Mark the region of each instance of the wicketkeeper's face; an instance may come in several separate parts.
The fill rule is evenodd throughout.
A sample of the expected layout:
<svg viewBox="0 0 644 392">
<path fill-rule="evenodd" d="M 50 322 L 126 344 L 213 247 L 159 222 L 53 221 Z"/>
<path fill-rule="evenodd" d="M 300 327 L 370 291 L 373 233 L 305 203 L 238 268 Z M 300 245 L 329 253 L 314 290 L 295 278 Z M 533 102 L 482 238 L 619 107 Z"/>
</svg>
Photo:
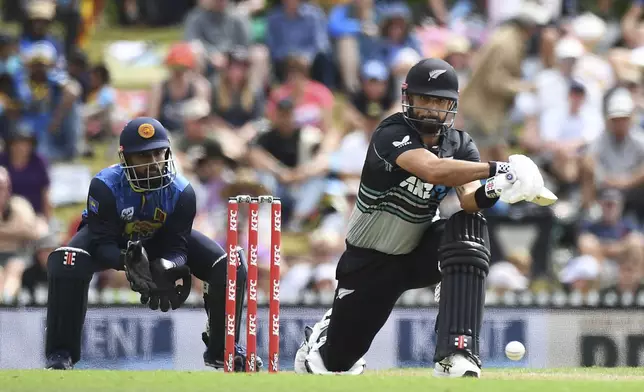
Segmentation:
<svg viewBox="0 0 644 392">
<path fill-rule="evenodd" d="M 133 166 L 136 173 L 139 178 L 146 178 L 156 176 L 160 176 L 163 168 L 162 166 L 165 160 L 167 149 L 163 148 L 154 150 L 146 151 L 129 155 L 127 158 L 129 165 Z"/>
</svg>

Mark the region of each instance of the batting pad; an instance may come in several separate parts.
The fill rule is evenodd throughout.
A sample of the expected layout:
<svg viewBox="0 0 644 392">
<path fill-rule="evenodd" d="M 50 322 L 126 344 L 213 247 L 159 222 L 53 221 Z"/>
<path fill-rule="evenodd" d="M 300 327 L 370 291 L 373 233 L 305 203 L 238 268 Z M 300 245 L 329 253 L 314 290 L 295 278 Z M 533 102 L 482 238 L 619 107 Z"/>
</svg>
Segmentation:
<svg viewBox="0 0 644 392">
<path fill-rule="evenodd" d="M 46 344 L 46 356 L 58 351 L 65 351 L 70 355 L 73 363 L 80 361 L 81 347 L 81 334 L 87 308 L 87 300 L 89 286 L 94 270 L 94 265 L 90 254 L 83 249 L 71 247 L 60 247 L 48 256 L 48 294 Z"/>
<path fill-rule="evenodd" d="M 489 271 L 490 253 L 488 246 L 489 238 L 485 219 L 480 213 L 470 214 L 460 211 L 452 216 L 446 223 L 443 239 L 439 252 L 442 276 L 437 329 L 438 339 L 434 361 L 439 361 L 453 353 L 460 351 L 467 352 L 480 363 L 478 358 L 479 350 L 479 338 L 482 322 L 485 297 L 485 279 Z"/>
</svg>

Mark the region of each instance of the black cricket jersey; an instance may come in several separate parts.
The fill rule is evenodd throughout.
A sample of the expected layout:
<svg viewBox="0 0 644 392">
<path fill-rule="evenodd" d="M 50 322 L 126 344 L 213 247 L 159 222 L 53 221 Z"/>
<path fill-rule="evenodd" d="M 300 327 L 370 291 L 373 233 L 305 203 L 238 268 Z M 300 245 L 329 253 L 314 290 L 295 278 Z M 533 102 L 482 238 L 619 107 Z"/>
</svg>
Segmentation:
<svg viewBox="0 0 644 392">
<path fill-rule="evenodd" d="M 442 199 L 446 196 L 450 188 L 440 184 L 427 183 L 396 165 L 395 159 L 405 151 L 422 148 L 427 149 L 441 158 L 448 158 L 480 162 L 479 151 L 469 135 L 465 132 L 451 128 L 441 137 L 437 146 L 429 148 L 424 144 L 419 133 L 406 122 L 402 113 L 396 113 L 382 121 L 373 133 L 362 172 L 356 204 L 349 221 L 347 240 L 349 244 L 356 247 L 376 250 L 383 253 L 396 255 L 409 253 L 416 248 L 424 232 L 434 219 L 438 217 L 438 208 Z"/>
</svg>

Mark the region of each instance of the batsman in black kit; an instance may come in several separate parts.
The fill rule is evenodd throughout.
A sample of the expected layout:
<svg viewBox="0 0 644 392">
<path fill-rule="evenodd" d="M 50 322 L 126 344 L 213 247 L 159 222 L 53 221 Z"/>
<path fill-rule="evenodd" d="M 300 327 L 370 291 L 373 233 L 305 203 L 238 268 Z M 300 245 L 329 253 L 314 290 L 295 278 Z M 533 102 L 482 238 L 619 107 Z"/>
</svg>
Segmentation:
<svg viewBox="0 0 644 392">
<path fill-rule="evenodd" d="M 208 318 L 207 330 L 201 335 L 206 347 L 203 357 L 206 366 L 223 368 L 225 332 L 225 304 L 227 253 L 217 244 L 191 227 L 197 210 L 194 190 L 187 180 L 177 172 L 171 150 L 168 132 L 160 122 L 152 118 L 143 117 L 132 120 L 124 128 L 120 136 L 119 163 L 104 169 L 91 180 L 85 211 L 77 232 L 68 245 L 52 252 L 48 258 L 48 302 L 46 332 L 46 368 L 51 369 L 70 370 L 81 358 L 81 334 L 86 312 L 89 282 L 95 272 L 109 269 L 124 270 L 133 290 L 141 294 L 141 302 L 154 310 L 166 311 L 179 308 L 188 297 L 192 274 L 205 283 L 204 303 Z M 245 258 L 240 248 L 238 253 L 237 290 L 237 319 L 241 319 L 247 275 Z M 244 349 L 236 344 L 235 371 L 243 371 L 246 358 Z M 258 370 L 262 364 L 258 357 L 256 364 Z M 240 332 L 238 324 L 236 332 L 237 342 Z M 182 280 L 183 284 L 175 285 L 176 280 Z"/>
<path fill-rule="evenodd" d="M 480 377 L 479 338 L 483 315 L 485 280 L 489 270 L 490 254 L 486 221 L 479 211 L 493 206 L 503 192 L 519 194 L 526 200 L 533 200 L 544 184 L 537 166 L 526 156 L 512 156 L 509 162 L 480 162 L 478 149 L 468 134 L 452 127 L 456 115 L 459 95 L 457 74 L 451 65 L 439 59 L 424 59 L 410 69 L 402 88 L 402 111 L 383 120 L 373 134 L 364 165 L 356 204 L 349 221 L 346 248 L 338 263 L 336 274 L 338 285 L 333 306 L 313 328 L 305 327 L 305 339 L 296 356 L 294 369 L 299 373 L 328 374 L 362 374 L 366 365 L 364 358 L 375 336 L 385 323 L 399 297 L 407 290 L 440 285 L 439 315 L 436 324 L 438 340 L 434 358 L 434 375 L 444 377 Z M 446 220 L 436 219 L 439 204 L 452 187 L 457 192 L 462 209 Z M 482 179 L 488 179 L 485 186 L 480 184 Z"/>
</svg>

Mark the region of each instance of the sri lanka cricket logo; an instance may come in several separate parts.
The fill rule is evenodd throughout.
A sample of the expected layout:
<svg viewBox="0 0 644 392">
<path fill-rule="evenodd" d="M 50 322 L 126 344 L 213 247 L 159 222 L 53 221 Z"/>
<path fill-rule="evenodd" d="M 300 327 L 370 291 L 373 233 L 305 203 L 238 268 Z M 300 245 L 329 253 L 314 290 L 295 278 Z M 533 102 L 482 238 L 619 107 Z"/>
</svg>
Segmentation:
<svg viewBox="0 0 644 392">
<path fill-rule="evenodd" d="M 156 231 L 162 227 L 164 223 L 158 222 L 144 221 L 140 221 L 136 221 L 130 222 L 125 225 L 125 233 L 131 238 L 135 237 L 139 239 L 143 239 L 152 237 Z"/>
</svg>

